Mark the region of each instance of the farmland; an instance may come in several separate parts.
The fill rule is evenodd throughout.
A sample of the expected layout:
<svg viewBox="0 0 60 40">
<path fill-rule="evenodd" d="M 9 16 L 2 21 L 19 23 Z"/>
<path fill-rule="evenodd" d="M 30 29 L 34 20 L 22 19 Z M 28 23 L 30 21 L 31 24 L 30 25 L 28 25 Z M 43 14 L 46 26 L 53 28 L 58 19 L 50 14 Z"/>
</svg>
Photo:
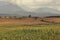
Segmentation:
<svg viewBox="0 0 60 40">
<path fill-rule="evenodd" d="M 25 25 L 27 26 L 21 25 L 22 26 L 18 25 L 2 25 L 4 26 L 0 26 L 0 40 L 60 40 L 60 26 L 59 28 L 60 25 L 41 25 L 39 26 L 40 25 L 33 26 L 35 25 L 31 26 L 33 25 L 29 26 Z"/>
<path fill-rule="evenodd" d="M 38 24 L 42 24 L 53 23 L 53 22 L 56 23 L 60 23 L 60 18 L 36 18 L 38 19 L 32 18 L 21 18 L 19 19 L 15 18 L 9 19 L 11 18 L 1 18 L 0 21 L 0 25 L 13 25 L 11 24 L 16 25 L 25 25 L 23 24 L 31 25 L 29 24 L 33 25 L 31 24 L 35 25 Z M 42 22 L 42 20 L 43 20 L 43 21 Z"/>
<path fill-rule="evenodd" d="M 53 22 L 49 20 L 53 20 L 53 18 L 50 18 L 48 21 L 48 18 L 44 18 L 46 19 L 43 18 L 44 21 L 40 21 L 43 20 L 40 18 L 39 18 L 36 20 L 32 18 L 29 18 L 25 19 L 2 19 L 4 20 L 0 19 L 0 40 L 60 40 L 60 20 L 58 23 L 58 21 L 60 18 L 58 18 L 58 20 Z M 54 19 L 55 19 L 55 18 L 54 17 Z"/>
</svg>

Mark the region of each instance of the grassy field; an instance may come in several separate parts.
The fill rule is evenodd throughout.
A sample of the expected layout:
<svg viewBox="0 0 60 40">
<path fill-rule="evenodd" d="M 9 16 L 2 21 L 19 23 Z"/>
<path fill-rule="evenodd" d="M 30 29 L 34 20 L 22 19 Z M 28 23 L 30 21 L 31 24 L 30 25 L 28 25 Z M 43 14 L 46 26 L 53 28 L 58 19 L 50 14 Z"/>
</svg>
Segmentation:
<svg viewBox="0 0 60 40">
<path fill-rule="evenodd" d="M 60 40 L 60 24 L 51 24 L 49 25 L 0 25 L 0 40 Z"/>
</svg>

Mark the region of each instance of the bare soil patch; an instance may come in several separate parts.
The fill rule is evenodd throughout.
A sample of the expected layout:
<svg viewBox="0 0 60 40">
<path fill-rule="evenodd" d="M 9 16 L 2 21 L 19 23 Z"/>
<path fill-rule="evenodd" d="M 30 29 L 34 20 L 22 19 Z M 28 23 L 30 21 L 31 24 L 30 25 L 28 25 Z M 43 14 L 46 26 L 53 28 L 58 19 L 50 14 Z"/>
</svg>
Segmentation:
<svg viewBox="0 0 60 40">
<path fill-rule="evenodd" d="M 0 18 L 0 25 L 16 25 L 20 24 L 18 25 L 29 24 L 35 24 L 33 25 L 38 24 L 42 24 L 47 23 L 40 20 L 42 20 L 52 22 L 60 22 L 60 18 L 40 18 L 34 19 L 36 18 L 26 18 L 18 19 L 14 19 L 2 18 L 4 19 Z"/>
</svg>

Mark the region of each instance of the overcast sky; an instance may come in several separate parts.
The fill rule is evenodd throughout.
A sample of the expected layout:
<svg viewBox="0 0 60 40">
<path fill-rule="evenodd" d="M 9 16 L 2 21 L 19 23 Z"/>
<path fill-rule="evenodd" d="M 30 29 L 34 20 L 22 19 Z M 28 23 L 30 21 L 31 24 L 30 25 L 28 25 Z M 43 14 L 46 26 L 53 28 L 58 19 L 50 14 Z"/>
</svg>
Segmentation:
<svg viewBox="0 0 60 40">
<path fill-rule="evenodd" d="M 38 8 L 47 7 L 55 9 L 60 10 L 60 0 L 0 0 L 1 1 L 9 2 L 13 4 L 17 4 L 16 5 L 21 7 L 26 10 L 34 10 Z"/>
</svg>

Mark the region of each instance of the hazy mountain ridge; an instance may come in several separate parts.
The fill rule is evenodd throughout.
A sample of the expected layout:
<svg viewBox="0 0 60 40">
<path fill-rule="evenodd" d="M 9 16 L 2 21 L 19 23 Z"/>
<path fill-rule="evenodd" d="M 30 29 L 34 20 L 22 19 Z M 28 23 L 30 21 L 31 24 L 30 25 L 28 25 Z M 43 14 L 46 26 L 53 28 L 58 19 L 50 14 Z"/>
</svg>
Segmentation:
<svg viewBox="0 0 60 40">
<path fill-rule="evenodd" d="M 36 13 L 38 14 L 36 15 L 39 15 L 43 17 L 44 16 L 60 16 L 60 11 L 56 10 L 57 9 L 48 8 L 44 7 L 46 8 L 40 8 L 34 11 Z"/>
<path fill-rule="evenodd" d="M 0 2 L 0 16 L 8 16 L 6 15 L 11 16 L 28 16 L 29 15 L 42 17 L 45 16 L 60 16 L 60 11 L 54 9 L 48 8 L 40 8 L 32 12 L 25 11 L 23 8 L 19 7 L 16 5 L 5 2 Z"/>
<path fill-rule="evenodd" d="M 16 5 L 5 2 L 0 2 L 0 13 L 4 13 L 2 12 L 6 13 L 4 12 L 8 13 L 11 12 L 12 13 L 19 12 L 23 12 L 24 10 L 24 12 L 26 11 Z"/>
</svg>

